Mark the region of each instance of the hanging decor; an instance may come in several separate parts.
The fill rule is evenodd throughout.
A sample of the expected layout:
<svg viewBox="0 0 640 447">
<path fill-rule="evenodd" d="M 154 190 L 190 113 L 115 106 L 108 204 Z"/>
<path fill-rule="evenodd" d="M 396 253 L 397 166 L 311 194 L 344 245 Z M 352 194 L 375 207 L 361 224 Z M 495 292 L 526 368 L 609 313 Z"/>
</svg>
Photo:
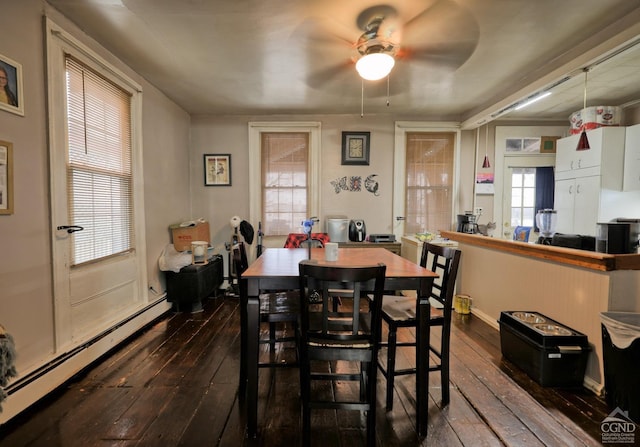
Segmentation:
<svg viewBox="0 0 640 447">
<path fill-rule="evenodd" d="M 488 122 L 485 126 L 485 154 L 482 166 L 482 168 L 486 169 L 491 167 L 488 155 L 488 133 L 489 131 L 488 126 Z"/>
<path fill-rule="evenodd" d="M 590 149 L 590 145 L 588 139 L 585 128 L 583 128 L 576 148 L 577 151 L 588 150 Z M 583 107 L 583 111 L 586 111 L 587 97 L 587 80 L 588 68 L 584 68 L 585 77 L 584 86 Z"/>
</svg>

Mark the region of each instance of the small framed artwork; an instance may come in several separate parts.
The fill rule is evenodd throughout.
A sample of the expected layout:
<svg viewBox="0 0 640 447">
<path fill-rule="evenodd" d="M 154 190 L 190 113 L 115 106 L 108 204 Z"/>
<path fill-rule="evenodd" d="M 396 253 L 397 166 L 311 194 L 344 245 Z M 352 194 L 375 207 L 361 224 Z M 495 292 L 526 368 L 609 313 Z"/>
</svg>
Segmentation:
<svg viewBox="0 0 640 447">
<path fill-rule="evenodd" d="M 231 186 L 231 154 L 204 154 L 204 182 L 205 186 Z"/>
<path fill-rule="evenodd" d="M 18 115 L 24 116 L 23 92 L 22 75 L 22 66 L 18 63 L 0 54 L 0 109 L 5 110 Z"/>
<path fill-rule="evenodd" d="M 556 142 L 561 137 L 557 136 L 542 136 L 540 144 L 540 153 L 556 153 Z"/>
<path fill-rule="evenodd" d="M 4 141 L 0 141 L 0 215 L 6 215 L 13 214 L 13 147 L 12 143 Z"/>
<path fill-rule="evenodd" d="M 369 165 L 370 147 L 370 132 L 342 132 L 342 165 Z"/>
</svg>

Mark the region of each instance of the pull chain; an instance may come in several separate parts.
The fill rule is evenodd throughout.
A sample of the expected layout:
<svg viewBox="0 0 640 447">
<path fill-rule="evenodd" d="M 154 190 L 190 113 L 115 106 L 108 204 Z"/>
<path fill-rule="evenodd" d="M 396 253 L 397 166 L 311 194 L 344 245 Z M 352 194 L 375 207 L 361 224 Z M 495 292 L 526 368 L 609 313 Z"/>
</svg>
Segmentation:
<svg viewBox="0 0 640 447">
<path fill-rule="evenodd" d="M 364 81 L 365 80 L 361 79 L 361 118 L 363 118 L 364 114 Z"/>
<path fill-rule="evenodd" d="M 390 98 L 389 100 L 390 94 L 389 96 L 390 88 L 390 75 L 387 75 L 387 97 L 386 106 L 389 107 L 390 105 Z"/>
</svg>

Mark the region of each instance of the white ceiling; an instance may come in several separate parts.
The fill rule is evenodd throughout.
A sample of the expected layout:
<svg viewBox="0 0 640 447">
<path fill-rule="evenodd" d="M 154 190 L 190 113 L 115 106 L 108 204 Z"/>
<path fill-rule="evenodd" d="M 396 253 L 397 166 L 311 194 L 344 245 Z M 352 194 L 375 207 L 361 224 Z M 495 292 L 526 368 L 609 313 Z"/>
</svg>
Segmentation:
<svg viewBox="0 0 640 447">
<path fill-rule="evenodd" d="M 584 79 L 582 68 L 640 38 L 640 0 L 388 0 L 385 4 L 372 0 L 46 0 L 191 114 L 359 114 L 364 84 L 364 115 L 388 113 L 398 117 L 460 121 L 468 129 L 499 116 L 505 118 L 566 119 L 583 105 Z M 372 12 L 386 12 L 385 21 L 401 48 L 390 77 L 387 107 L 387 80 L 362 83 L 353 66 L 353 44 L 364 31 L 357 25 L 367 21 Z M 587 105 L 625 105 L 640 100 L 640 45 L 589 70 Z M 568 76 L 573 78 L 552 89 L 553 95 L 516 113 L 510 106 Z"/>
</svg>

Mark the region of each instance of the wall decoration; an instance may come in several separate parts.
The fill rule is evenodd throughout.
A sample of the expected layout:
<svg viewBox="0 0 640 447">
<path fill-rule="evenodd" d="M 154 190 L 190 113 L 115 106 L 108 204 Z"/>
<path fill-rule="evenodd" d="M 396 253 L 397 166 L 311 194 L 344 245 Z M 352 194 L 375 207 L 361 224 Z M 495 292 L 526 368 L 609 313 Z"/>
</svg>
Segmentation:
<svg viewBox="0 0 640 447">
<path fill-rule="evenodd" d="M 370 145 L 370 132 L 350 132 L 346 131 L 342 133 L 342 165 L 369 165 Z"/>
<path fill-rule="evenodd" d="M 477 173 L 476 178 L 476 194 L 494 194 L 495 189 L 494 186 L 494 173 Z"/>
<path fill-rule="evenodd" d="M 336 194 L 338 194 L 342 191 L 361 192 L 363 184 L 362 176 L 344 176 L 331 181 L 329 182 L 333 187 Z M 378 183 L 375 179 L 378 174 L 370 174 L 364 181 L 364 188 L 369 192 L 377 196 L 379 195 L 378 188 Z"/>
<path fill-rule="evenodd" d="M 204 154 L 204 182 L 205 186 L 231 186 L 231 154 Z"/>
<path fill-rule="evenodd" d="M 336 194 L 338 194 L 343 190 L 348 190 L 347 182 L 347 178 L 348 177 L 344 176 L 342 177 L 337 179 L 330 182 L 331 184 L 334 188 Z"/>
<path fill-rule="evenodd" d="M 540 153 L 556 153 L 556 142 L 561 137 L 557 136 L 542 136 L 540 144 Z"/>
<path fill-rule="evenodd" d="M 13 146 L 11 142 L 0 141 L 0 215 L 4 214 L 6 215 L 13 214 Z"/>
<path fill-rule="evenodd" d="M 362 177 L 360 176 L 352 176 L 350 179 L 350 183 L 349 190 L 354 192 L 358 192 L 361 191 Z"/>
<path fill-rule="evenodd" d="M 22 65 L 2 55 L 0 55 L 0 109 L 2 109 L 18 115 L 24 116 L 23 92 L 22 75 Z"/>
<path fill-rule="evenodd" d="M 365 180 L 365 189 L 376 196 L 380 195 L 379 194 L 378 189 L 379 185 L 377 180 L 375 180 L 375 177 L 377 177 L 377 174 L 370 174 Z"/>
</svg>

